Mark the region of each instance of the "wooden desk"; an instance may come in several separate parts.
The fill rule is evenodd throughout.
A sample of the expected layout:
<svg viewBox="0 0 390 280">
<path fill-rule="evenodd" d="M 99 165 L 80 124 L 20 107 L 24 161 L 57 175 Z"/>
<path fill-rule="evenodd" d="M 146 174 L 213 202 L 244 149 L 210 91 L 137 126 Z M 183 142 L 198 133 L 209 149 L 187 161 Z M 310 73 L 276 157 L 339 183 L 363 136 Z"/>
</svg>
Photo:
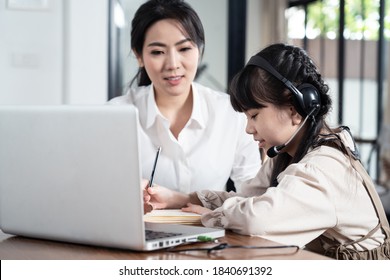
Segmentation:
<svg viewBox="0 0 390 280">
<path fill-rule="evenodd" d="M 136 260 L 168 260 L 185 259 L 189 260 L 194 259 L 203 260 L 207 259 L 226 260 L 230 259 L 235 260 L 262 259 L 274 260 L 285 259 L 310 260 L 314 259 L 319 260 L 329 259 L 324 256 L 307 251 L 301 250 L 293 254 L 293 249 L 245 249 L 241 248 L 237 249 L 226 249 L 210 254 L 200 251 L 176 253 L 163 250 L 148 252 L 137 252 L 133 251 L 90 246 L 28 238 L 10 235 L 3 233 L 0 229 L 0 260 L 24 260 L 33 259 L 48 260 L 52 259 L 57 260 L 121 260 L 125 259 Z M 227 231 L 225 237 L 220 239 L 220 242 L 226 242 L 232 245 L 263 246 L 280 245 L 276 243 L 262 238 L 238 235 Z M 189 249 L 198 246 L 208 247 L 217 245 L 208 243 L 186 245 Z"/>
</svg>

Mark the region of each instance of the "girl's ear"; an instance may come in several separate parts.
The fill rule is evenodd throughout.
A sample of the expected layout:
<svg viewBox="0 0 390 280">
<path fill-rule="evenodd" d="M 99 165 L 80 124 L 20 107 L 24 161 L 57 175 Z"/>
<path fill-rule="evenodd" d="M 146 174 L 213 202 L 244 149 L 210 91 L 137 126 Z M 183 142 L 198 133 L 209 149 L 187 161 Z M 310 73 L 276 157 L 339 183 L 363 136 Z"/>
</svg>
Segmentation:
<svg viewBox="0 0 390 280">
<path fill-rule="evenodd" d="M 293 125 L 300 125 L 304 118 L 298 113 L 294 106 L 291 106 L 290 108 L 291 120 Z"/>
</svg>

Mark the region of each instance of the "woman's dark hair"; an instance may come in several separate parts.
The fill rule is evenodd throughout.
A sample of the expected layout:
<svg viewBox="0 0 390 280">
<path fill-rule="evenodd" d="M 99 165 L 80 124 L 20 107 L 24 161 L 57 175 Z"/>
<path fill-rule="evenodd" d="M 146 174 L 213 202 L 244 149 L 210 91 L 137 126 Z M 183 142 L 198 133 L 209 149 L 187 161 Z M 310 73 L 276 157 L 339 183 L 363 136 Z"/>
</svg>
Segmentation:
<svg viewBox="0 0 390 280">
<path fill-rule="evenodd" d="M 131 40 L 131 49 L 138 55 L 142 55 L 143 47 L 147 30 L 156 22 L 165 19 L 173 19 L 180 23 L 184 31 L 189 37 L 198 47 L 202 56 L 204 51 L 205 39 L 203 26 L 197 14 L 190 5 L 182 0 L 149 0 L 139 7 L 132 21 Z M 151 80 L 147 74 L 144 67 L 140 67 L 136 75 L 131 82 L 137 81 L 138 86 L 142 86 L 151 84 Z"/>
<path fill-rule="evenodd" d="M 331 108 L 331 99 L 328 93 L 329 88 L 325 83 L 317 68 L 305 51 L 298 47 L 284 44 L 273 44 L 260 51 L 257 55 L 268 61 L 276 71 L 291 82 L 297 88 L 300 84 L 307 83 L 313 85 L 318 92 L 321 100 L 321 107 L 317 115 L 308 120 L 309 123 L 304 136 L 293 158 L 286 153 L 282 153 L 277 157 L 274 170 L 272 176 L 272 182 L 276 183 L 276 178 L 280 172 L 284 170 L 289 164 L 297 162 L 307 153 L 308 149 L 317 145 L 319 135 L 322 129 L 330 130 L 324 119 Z M 265 103 L 270 103 L 278 107 L 290 106 L 294 106 L 293 94 L 286 87 L 282 82 L 266 71 L 256 66 L 250 65 L 246 65 L 232 80 L 229 87 L 230 98 L 233 108 L 237 111 L 242 112 L 251 109 L 256 109 L 265 107 Z"/>
</svg>

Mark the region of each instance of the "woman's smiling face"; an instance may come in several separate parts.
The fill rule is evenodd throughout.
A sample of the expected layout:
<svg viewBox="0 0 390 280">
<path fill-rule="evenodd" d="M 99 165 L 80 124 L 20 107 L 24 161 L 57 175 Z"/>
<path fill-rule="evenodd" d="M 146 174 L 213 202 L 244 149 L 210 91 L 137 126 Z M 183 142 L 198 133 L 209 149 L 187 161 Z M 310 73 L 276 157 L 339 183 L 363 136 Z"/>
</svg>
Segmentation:
<svg viewBox="0 0 390 280">
<path fill-rule="evenodd" d="M 200 54 L 197 45 L 186 35 L 178 22 L 170 19 L 163 19 L 155 23 L 147 30 L 142 53 L 143 54 L 137 57 L 140 66 L 144 67 L 154 86 L 155 92 L 159 96 L 163 95 L 174 96 L 188 94 L 191 88 L 191 84 L 195 77 L 199 61 Z"/>
</svg>

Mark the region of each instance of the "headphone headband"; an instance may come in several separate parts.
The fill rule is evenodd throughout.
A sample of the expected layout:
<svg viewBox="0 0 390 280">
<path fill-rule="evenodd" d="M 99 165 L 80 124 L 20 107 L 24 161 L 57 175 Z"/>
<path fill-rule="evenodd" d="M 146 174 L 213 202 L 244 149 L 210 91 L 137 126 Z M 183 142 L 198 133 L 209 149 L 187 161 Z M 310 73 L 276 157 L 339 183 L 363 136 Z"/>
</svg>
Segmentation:
<svg viewBox="0 0 390 280">
<path fill-rule="evenodd" d="M 251 57 L 245 66 L 253 65 L 258 67 L 266 71 L 284 84 L 292 93 L 296 104 L 295 107 L 299 114 L 305 117 L 310 114 L 315 116 L 318 112 L 320 108 L 320 102 L 319 95 L 317 89 L 313 85 L 305 83 L 297 87 L 294 86 L 291 81 L 284 77 L 277 71 L 272 67 L 270 63 L 259 55 L 256 55 Z"/>
</svg>

